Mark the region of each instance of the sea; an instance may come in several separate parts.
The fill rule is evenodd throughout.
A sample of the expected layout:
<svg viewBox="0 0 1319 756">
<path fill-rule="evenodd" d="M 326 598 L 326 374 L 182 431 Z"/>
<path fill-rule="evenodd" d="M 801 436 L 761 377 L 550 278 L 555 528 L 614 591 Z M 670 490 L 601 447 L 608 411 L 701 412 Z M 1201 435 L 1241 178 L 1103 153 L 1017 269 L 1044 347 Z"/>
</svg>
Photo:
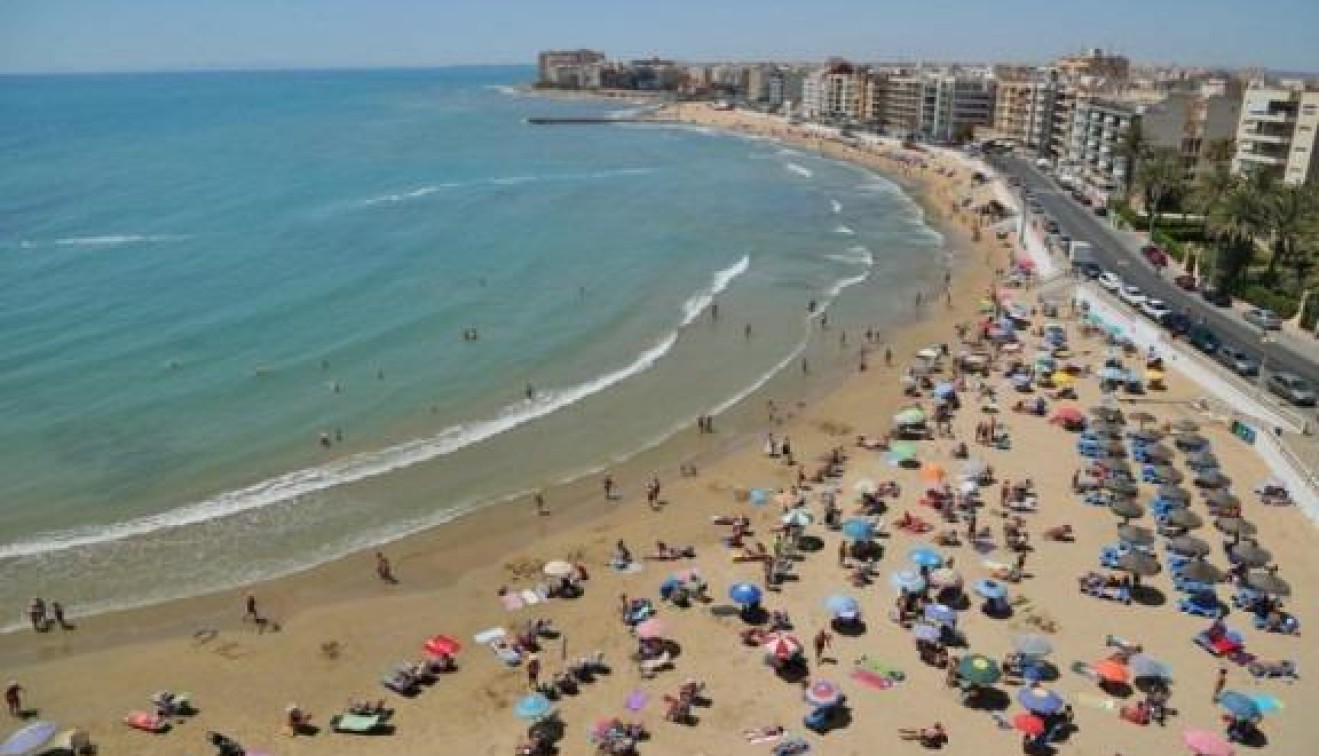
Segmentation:
<svg viewBox="0 0 1319 756">
<path fill-rule="evenodd" d="M 911 291 L 938 283 L 950 259 L 941 237 L 897 185 L 874 173 L 769 141 L 692 127 L 642 124 L 532 126 L 529 116 L 627 116 L 633 104 L 539 98 L 517 88 L 534 75 L 526 66 L 429 70 L 0 76 L 0 628 L 17 628 L 31 596 L 59 599 L 76 615 L 160 602 L 292 573 L 554 484 L 590 475 L 690 429 L 699 414 L 728 415 L 838 336 L 842 328 L 895 329 L 912 317 Z M 374 496 L 366 482 L 422 469 L 428 474 L 425 495 Z"/>
</svg>

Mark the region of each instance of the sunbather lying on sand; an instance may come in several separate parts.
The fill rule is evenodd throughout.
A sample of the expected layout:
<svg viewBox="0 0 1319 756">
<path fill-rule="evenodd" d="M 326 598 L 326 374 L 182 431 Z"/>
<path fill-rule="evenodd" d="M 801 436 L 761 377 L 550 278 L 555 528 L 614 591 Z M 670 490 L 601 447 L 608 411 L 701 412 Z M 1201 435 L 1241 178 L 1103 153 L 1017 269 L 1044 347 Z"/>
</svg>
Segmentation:
<svg viewBox="0 0 1319 756">
<path fill-rule="evenodd" d="M 692 558 L 696 555 L 694 547 L 690 545 L 678 548 L 668 546 L 664 541 L 656 541 L 656 545 L 655 552 L 647 556 L 648 559 L 665 561 L 676 560 L 682 558 Z"/>
<path fill-rule="evenodd" d="M 774 725 L 744 730 L 742 734 L 745 739 L 749 742 L 758 742 L 779 737 L 783 735 L 785 731 L 782 726 Z"/>
<path fill-rule="evenodd" d="M 914 729 L 910 728 L 900 728 L 898 732 L 901 740 L 916 740 L 926 747 L 933 748 L 942 746 L 949 739 L 942 723 L 937 722 L 927 728 Z"/>
</svg>

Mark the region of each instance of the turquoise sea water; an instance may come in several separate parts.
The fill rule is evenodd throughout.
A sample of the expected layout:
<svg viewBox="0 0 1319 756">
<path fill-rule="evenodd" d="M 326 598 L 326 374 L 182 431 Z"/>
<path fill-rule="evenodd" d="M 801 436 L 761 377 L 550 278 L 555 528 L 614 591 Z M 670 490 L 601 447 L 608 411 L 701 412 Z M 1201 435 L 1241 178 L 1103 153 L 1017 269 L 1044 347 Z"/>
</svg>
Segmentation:
<svg viewBox="0 0 1319 756">
<path fill-rule="evenodd" d="M 28 596 L 45 594 L 90 611 L 202 591 L 303 567 L 441 521 L 459 511 L 597 467 L 664 438 L 702 412 L 726 409 L 796 359 L 813 327 L 805 312 L 808 300 L 885 325 L 905 317 L 903 289 L 940 275 L 941 241 L 893 184 L 867 172 L 760 141 L 683 128 L 653 126 L 539 127 L 525 124 L 527 115 L 604 115 L 621 105 L 543 100 L 510 92 L 531 70 L 500 68 L 394 72 L 268 73 L 0 78 L 0 542 L 0 626 L 16 621 Z M 424 466 L 445 484 L 425 500 L 372 498 L 349 484 Z M 343 439 L 324 449 L 321 434 Z"/>
</svg>

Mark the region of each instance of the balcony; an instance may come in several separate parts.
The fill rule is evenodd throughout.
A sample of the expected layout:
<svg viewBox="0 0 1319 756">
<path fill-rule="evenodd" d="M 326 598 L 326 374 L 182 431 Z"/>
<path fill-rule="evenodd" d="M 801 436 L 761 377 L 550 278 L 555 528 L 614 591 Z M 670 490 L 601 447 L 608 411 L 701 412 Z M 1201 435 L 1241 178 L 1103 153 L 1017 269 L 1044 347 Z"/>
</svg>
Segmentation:
<svg viewBox="0 0 1319 756">
<path fill-rule="evenodd" d="M 1237 154 L 1237 160 L 1246 163 L 1252 163 L 1257 165 L 1276 166 L 1284 166 L 1287 162 L 1285 156 L 1276 156 L 1242 151 Z"/>
<path fill-rule="evenodd" d="M 1295 122 L 1296 118 L 1296 114 L 1291 111 L 1259 112 L 1251 112 L 1247 111 L 1242 113 L 1241 119 L 1243 123 L 1249 124 L 1253 123 L 1270 124 L 1287 124 Z"/>
</svg>

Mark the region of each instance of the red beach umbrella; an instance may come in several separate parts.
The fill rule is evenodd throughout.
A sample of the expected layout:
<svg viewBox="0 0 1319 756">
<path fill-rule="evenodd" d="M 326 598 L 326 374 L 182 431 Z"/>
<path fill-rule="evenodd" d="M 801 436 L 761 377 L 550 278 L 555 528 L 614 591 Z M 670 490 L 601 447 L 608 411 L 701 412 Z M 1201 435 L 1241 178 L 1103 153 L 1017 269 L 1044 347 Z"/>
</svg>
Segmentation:
<svg viewBox="0 0 1319 756">
<path fill-rule="evenodd" d="M 457 654 L 462 648 L 461 644 L 458 640 L 446 635 L 436 635 L 426 641 L 423 648 L 428 653 L 434 656 L 452 656 Z"/>
<path fill-rule="evenodd" d="M 764 650 L 780 659 L 788 659 L 803 652 L 803 647 L 800 641 L 792 635 L 778 633 L 771 636 L 763 645 Z"/>
<path fill-rule="evenodd" d="M 1092 671 L 1102 680 L 1109 683 L 1124 683 L 1128 681 L 1130 677 L 1130 672 L 1127 666 L 1113 659 L 1103 659 L 1091 665 Z"/>
<path fill-rule="evenodd" d="M 1023 712 L 1016 715 L 1012 721 L 1013 727 L 1027 735 L 1037 737 L 1045 732 L 1045 724 L 1042 718 L 1028 712 Z"/>
</svg>

